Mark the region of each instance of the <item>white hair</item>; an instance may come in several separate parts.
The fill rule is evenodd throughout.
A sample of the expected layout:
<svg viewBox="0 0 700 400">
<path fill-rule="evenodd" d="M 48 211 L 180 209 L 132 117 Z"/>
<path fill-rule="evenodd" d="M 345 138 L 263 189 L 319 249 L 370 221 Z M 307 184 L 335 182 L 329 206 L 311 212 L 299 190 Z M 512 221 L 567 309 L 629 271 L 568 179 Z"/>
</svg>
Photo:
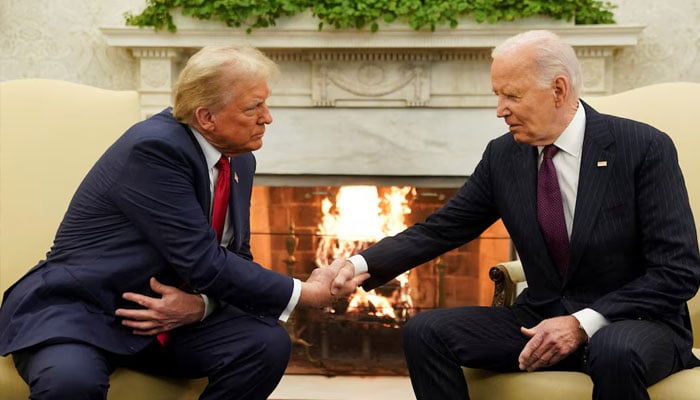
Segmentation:
<svg viewBox="0 0 700 400">
<path fill-rule="evenodd" d="M 557 35 L 550 31 L 544 30 L 533 30 L 518 34 L 507 39 L 492 50 L 492 58 L 496 58 L 511 55 L 522 48 L 529 47 L 533 48 L 535 56 L 534 60 L 537 70 L 538 84 L 542 87 L 549 87 L 556 76 L 562 75 L 568 78 L 571 85 L 573 95 L 578 98 L 582 90 L 583 82 L 581 68 L 574 50 L 571 45 L 565 42 Z"/>
</svg>

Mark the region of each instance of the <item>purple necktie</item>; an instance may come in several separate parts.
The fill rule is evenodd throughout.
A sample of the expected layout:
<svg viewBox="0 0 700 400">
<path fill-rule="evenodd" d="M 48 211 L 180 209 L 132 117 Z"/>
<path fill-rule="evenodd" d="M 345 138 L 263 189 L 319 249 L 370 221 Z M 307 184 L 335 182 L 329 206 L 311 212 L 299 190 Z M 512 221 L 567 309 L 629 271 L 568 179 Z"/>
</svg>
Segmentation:
<svg viewBox="0 0 700 400">
<path fill-rule="evenodd" d="M 567 267 L 569 255 L 569 240 L 566 226 L 562 199 L 556 171 L 552 159 L 559 149 L 553 145 L 546 145 L 543 150 L 543 159 L 539 169 L 537 192 L 537 206 L 538 220 L 550 257 L 560 273 L 563 277 Z"/>
</svg>

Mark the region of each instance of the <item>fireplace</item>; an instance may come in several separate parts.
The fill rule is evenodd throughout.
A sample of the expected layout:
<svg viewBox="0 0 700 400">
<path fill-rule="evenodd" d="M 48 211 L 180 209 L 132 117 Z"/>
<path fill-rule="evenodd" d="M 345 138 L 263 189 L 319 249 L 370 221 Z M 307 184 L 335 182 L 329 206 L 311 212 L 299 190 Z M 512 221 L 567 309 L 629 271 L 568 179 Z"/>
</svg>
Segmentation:
<svg viewBox="0 0 700 400">
<path fill-rule="evenodd" d="M 305 280 L 314 268 L 327 264 L 337 256 L 350 256 L 389 234 L 393 234 L 414 223 L 422 220 L 445 203 L 456 191 L 463 179 L 452 178 L 362 177 L 273 177 L 261 176 L 254 188 L 251 225 L 251 245 L 257 261 L 269 268 Z M 401 347 L 400 327 L 416 314 L 433 308 L 472 305 L 488 305 L 493 292 L 487 269 L 493 264 L 511 257 L 510 241 L 502 225 L 497 223 L 476 240 L 417 267 L 369 293 L 360 289 L 348 299 L 342 299 L 332 306 L 319 310 L 297 310 L 286 326 L 294 343 L 292 359 L 287 372 L 294 373 L 379 375 L 407 373 Z M 353 227 L 341 228 L 343 212 L 349 221 L 362 222 Z M 367 238 L 352 230 L 358 226 L 370 232 Z M 356 207 L 343 210 L 342 202 Z M 413 179 L 417 186 L 406 184 Z"/>
</svg>

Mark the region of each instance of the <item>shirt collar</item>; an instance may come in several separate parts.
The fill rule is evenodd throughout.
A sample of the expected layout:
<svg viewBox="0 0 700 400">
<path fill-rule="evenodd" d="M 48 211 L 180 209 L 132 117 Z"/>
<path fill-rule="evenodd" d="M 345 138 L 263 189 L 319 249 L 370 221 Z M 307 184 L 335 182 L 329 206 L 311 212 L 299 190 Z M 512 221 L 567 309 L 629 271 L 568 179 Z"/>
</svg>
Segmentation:
<svg viewBox="0 0 700 400">
<path fill-rule="evenodd" d="M 569 124 L 564 130 L 554 143 L 561 150 L 579 159 L 582 152 L 586 121 L 586 116 L 584 108 L 581 102 L 579 101 L 576 113 Z M 544 146 L 538 146 L 540 154 Z"/>
<path fill-rule="evenodd" d="M 218 150 L 205 139 L 201 133 L 197 131 L 193 126 L 189 126 L 202 151 L 204 154 L 208 169 L 213 169 L 216 164 L 219 160 L 222 155 Z"/>
</svg>

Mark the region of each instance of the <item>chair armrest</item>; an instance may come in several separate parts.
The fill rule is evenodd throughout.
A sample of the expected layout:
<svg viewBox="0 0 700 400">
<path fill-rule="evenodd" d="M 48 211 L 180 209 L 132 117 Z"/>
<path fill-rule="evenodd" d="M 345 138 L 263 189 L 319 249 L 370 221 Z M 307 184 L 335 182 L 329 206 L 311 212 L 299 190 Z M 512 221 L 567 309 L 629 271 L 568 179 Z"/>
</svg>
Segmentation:
<svg viewBox="0 0 700 400">
<path fill-rule="evenodd" d="M 526 281 L 523 268 L 520 261 L 510 261 L 495 265 L 490 269 L 489 274 L 490 279 L 495 282 L 494 293 L 492 302 L 492 306 L 509 306 L 513 304 L 517 294 L 517 283 Z"/>
</svg>

